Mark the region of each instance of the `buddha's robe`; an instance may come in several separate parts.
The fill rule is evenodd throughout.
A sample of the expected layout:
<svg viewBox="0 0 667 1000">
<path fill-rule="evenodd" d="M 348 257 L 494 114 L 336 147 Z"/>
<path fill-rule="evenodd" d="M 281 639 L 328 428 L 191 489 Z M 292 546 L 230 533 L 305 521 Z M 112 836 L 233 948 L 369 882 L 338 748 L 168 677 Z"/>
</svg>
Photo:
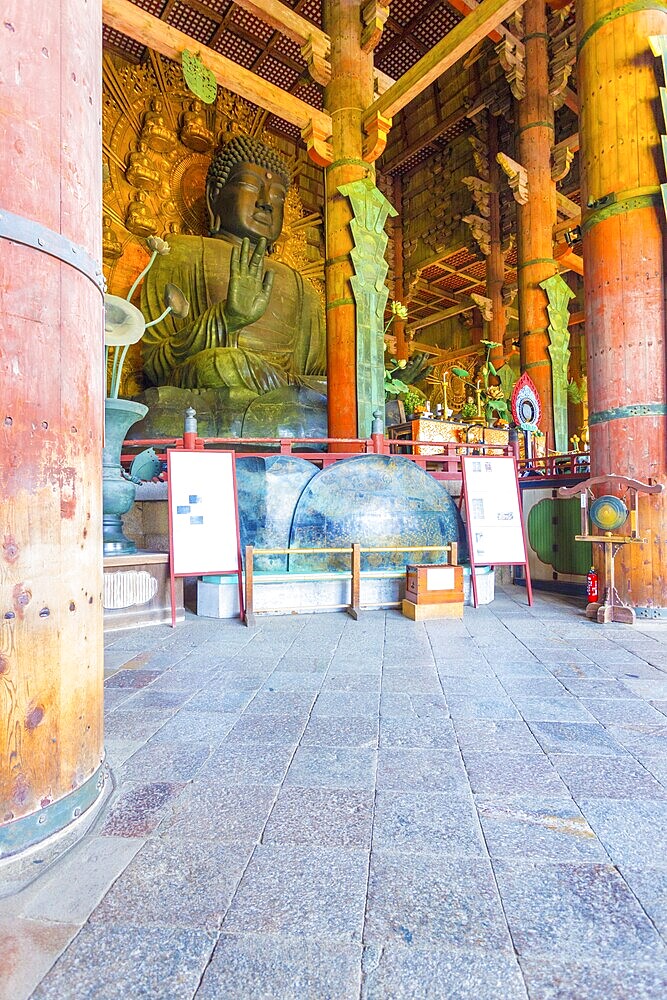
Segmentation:
<svg viewBox="0 0 667 1000">
<path fill-rule="evenodd" d="M 175 319 L 171 314 L 145 332 L 142 344 L 144 370 L 151 384 L 189 388 L 242 387 L 261 394 L 284 385 L 300 382 L 303 377 L 324 375 L 326 371 L 326 337 L 320 301 L 313 286 L 287 265 L 265 258 L 265 267 L 274 271 L 274 282 L 268 306 L 262 318 L 238 332 L 238 348 L 229 347 L 223 307 L 227 294 L 232 244 L 225 239 L 178 235 L 169 237 L 170 254 L 158 257 L 145 279 L 141 299 L 142 311 L 147 321 L 155 319 L 164 311 L 164 288 L 169 281 L 180 287 L 191 305 L 186 319 Z"/>
</svg>

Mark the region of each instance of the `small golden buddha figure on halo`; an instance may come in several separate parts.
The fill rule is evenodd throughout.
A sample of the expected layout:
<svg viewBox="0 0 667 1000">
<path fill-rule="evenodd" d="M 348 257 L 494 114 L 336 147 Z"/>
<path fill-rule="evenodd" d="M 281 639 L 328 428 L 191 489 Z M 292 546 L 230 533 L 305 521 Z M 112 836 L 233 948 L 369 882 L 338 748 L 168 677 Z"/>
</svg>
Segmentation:
<svg viewBox="0 0 667 1000">
<path fill-rule="evenodd" d="M 205 153 L 212 148 L 214 139 L 213 134 L 207 125 L 201 102 L 197 100 L 189 102 L 188 110 L 183 113 L 181 121 L 181 130 L 180 137 L 183 144 L 196 152 Z"/>
<path fill-rule="evenodd" d="M 128 164 L 126 171 L 126 179 L 132 186 L 147 191 L 154 191 L 160 183 L 160 173 L 153 167 L 147 154 L 148 148 L 147 144 L 140 139 L 137 143 L 136 150 L 129 155 Z"/>
<path fill-rule="evenodd" d="M 158 226 L 158 222 L 152 214 L 146 202 L 146 194 L 143 190 L 138 190 L 131 201 L 127 210 L 125 223 L 128 230 L 138 236 L 146 236 L 154 234 L 157 230 Z"/>
<path fill-rule="evenodd" d="M 113 261 L 118 259 L 122 256 L 123 248 L 121 243 L 112 227 L 112 218 L 108 215 L 104 215 L 102 220 L 103 226 L 102 242 L 103 254 L 103 258 L 107 261 Z"/>
<path fill-rule="evenodd" d="M 156 98 L 151 101 L 150 110 L 144 114 L 143 125 L 140 138 L 152 149 L 157 152 L 166 153 L 173 149 L 176 144 L 176 135 L 166 124 L 162 111 L 162 101 Z"/>
</svg>

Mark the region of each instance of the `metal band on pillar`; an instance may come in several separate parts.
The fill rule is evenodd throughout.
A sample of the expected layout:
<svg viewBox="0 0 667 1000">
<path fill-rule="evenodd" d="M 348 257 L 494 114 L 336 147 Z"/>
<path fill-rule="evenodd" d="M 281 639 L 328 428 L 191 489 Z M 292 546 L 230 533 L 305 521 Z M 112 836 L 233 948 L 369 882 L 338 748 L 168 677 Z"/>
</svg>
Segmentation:
<svg viewBox="0 0 667 1000">
<path fill-rule="evenodd" d="M 74 243 L 61 234 L 35 221 L 2 209 L 0 209 L 0 237 L 45 253 L 73 267 L 87 278 L 104 294 L 104 281 L 101 266 L 88 252 L 84 247 Z"/>
</svg>

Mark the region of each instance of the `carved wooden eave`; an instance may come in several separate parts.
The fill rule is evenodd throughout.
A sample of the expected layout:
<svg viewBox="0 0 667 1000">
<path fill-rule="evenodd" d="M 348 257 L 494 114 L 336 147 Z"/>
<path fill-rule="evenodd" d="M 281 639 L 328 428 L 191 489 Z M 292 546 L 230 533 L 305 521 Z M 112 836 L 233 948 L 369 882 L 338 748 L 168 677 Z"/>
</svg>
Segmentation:
<svg viewBox="0 0 667 1000">
<path fill-rule="evenodd" d="M 466 223 L 470 228 L 473 239 L 477 242 L 480 250 L 484 256 L 488 256 L 491 250 L 491 238 L 490 225 L 489 220 L 473 214 L 462 217 L 462 221 Z"/>
<path fill-rule="evenodd" d="M 552 158 L 551 177 L 556 182 L 563 180 L 567 175 L 576 152 L 567 145 L 564 146 L 559 144 L 552 149 Z"/>
<path fill-rule="evenodd" d="M 473 150 L 473 159 L 478 173 L 484 181 L 488 181 L 489 176 L 488 153 L 488 147 L 484 141 L 476 135 L 469 135 L 468 140 Z"/>
<path fill-rule="evenodd" d="M 367 162 L 372 163 L 382 154 L 386 146 L 388 135 L 392 125 L 392 119 L 379 114 L 372 119 L 364 122 L 364 128 L 366 135 L 363 146 L 363 159 Z"/>
<path fill-rule="evenodd" d="M 492 188 L 489 182 L 474 176 L 462 177 L 462 182 L 469 190 L 480 214 L 485 218 L 489 218 L 490 214 L 490 196 L 492 192 Z"/>
<path fill-rule="evenodd" d="M 375 49 L 382 35 L 385 23 L 389 15 L 389 2 L 382 3 L 381 0 L 369 0 L 361 9 L 362 28 L 361 39 L 361 47 L 364 52 L 370 52 Z"/>
<path fill-rule="evenodd" d="M 515 200 L 518 204 L 523 205 L 527 204 L 529 196 L 528 185 L 528 177 L 526 169 L 519 163 L 506 154 L 499 152 L 496 158 L 507 178 Z"/>
<path fill-rule="evenodd" d="M 493 315 L 492 301 L 490 298 L 475 293 L 471 293 L 471 298 L 480 310 L 482 317 L 485 322 L 491 322 Z"/>
<path fill-rule="evenodd" d="M 197 44 L 197 49 L 204 63 L 222 86 L 304 130 L 311 136 L 309 151 L 317 163 L 324 165 L 332 160 L 326 142 L 332 132 L 331 119 L 329 115 L 312 107 L 286 91 L 205 46 Z M 148 13 L 127 0 L 102 0 L 104 23 L 115 30 L 146 45 L 170 59 L 179 62 L 184 49 L 193 48 L 193 41 L 189 36 Z"/>
<path fill-rule="evenodd" d="M 513 96 L 519 101 L 525 96 L 526 89 L 525 78 L 526 69 L 524 42 L 511 35 L 506 35 L 495 46 L 495 50 Z"/>
<path fill-rule="evenodd" d="M 551 44 L 549 92 L 555 111 L 564 105 L 566 99 L 567 85 L 574 68 L 576 57 L 576 26 L 572 25 L 558 34 L 552 37 Z"/>
</svg>

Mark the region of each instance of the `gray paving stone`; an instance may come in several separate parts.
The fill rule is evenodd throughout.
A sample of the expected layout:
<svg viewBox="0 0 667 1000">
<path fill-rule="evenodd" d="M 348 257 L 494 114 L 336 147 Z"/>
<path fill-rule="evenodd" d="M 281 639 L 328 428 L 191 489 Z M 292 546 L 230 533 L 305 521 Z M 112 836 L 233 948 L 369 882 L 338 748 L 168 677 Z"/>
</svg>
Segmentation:
<svg viewBox="0 0 667 1000">
<path fill-rule="evenodd" d="M 360 984 L 361 949 L 359 945 L 305 940 L 301 938 L 273 935 L 247 935 L 239 936 L 222 934 L 219 940 L 196 996 L 197 1000 L 219 1000 L 223 998 L 242 998 L 246 1000 L 286 1000 L 292 998 L 303 1000 L 358 1000 Z"/>
<path fill-rule="evenodd" d="M 211 711 L 236 714 L 242 712 L 255 696 L 257 689 L 222 690 L 213 690 L 205 689 L 196 694 L 188 703 L 188 709 L 195 711 Z"/>
<path fill-rule="evenodd" d="M 456 719 L 454 724 L 461 751 L 475 751 L 492 752 L 503 751 L 515 753 L 540 753 L 540 747 L 529 727 L 522 721 L 500 720 L 466 720 Z"/>
<path fill-rule="evenodd" d="M 491 677 L 478 678 L 443 676 L 441 680 L 442 688 L 448 701 L 452 696 L 469 696 L 475 699 L 483 699 L 504 700 L 506 696 L 506 691 L 499 681 Z"/>
<path fill-rule="evenodd" d="M 526 658 L 510 659 L 498 658 L 490 651 L 489 660 L 494 672 L 501 680 L 512 678 L 550 679 L 551 675 L 549 670 L 530 654 L 526 654 Z"/>
<path fill-rule="evenodd" d="M 253 843 L 259 840 L 276 795 L 275 789 L 265 785 L 256 786 L 248 785 L 225 787 L 217 783 L 195 781 L 189 785 L 165 813 L 158 829 L 158 834 L 164 838 L 190 839 L 194 842 L 212 840 L 220 844 Z"/>
<path fill-rule="evenodd" d="M 219 745 L 238 721 L 238 714 L 209 711 L 193 711 L 186 707 L 182 709 L 166 723 L 153 737 L 153 742 L 200 742 L 205 741 L 214 746 Z"/>
<path fill-rule="evenodd" d="M 360 942 L 363 922 L 368 852 L 362 850 L 347 848 L 260 846 L 255 851 L 223 923 L 223 931 L 235 935 L 253 933 L 295 934 L 301 937 L 325 936 L 331 942 L 341 941 Z"/>
<path fill-rule="evenodd" d="M 378 752 L 377 787 L 384 790 L 427 791 L 468 791 L 468 784 L 465 771 L 458 751 L 449 750 L 414 748 L 381 748 Z"/>
<path fill-rule="evenodd" d="M 648 700 L 662 700 L 667 698 L 667 675 L 663 675 L 661 678 L 652 680 L 644 679 L 625 678 L 623 684 L 637 695 Z"/>
<path fill-rule="evenodd" d="M 663 938 L 667 940 L 667 872 L 664 868 L 634 867 L 622 865 L 620 871 L 622 875 Z"/>
<path fill-rule="evenodd" d="M 487 719 L 498 720 L 502 719 L 519 720 L 520 715 L 517 709 L 509 698 L 475 697 L 471 696 L 449 695 L 447 701 L 449 711 L 453 719 Z"/>
<path fill-rule="evenodd" d="M 341 692 L 327 691 L 319 694 L 312 708 L 312 717 L 348 718 L 353 717 L 378 717 L 380 692 Z"/>
<path fill-rule="evenodd" d="M 658 711 L 652 706 L 637 697 L 624 700 L 616 699 L 582 698 L 581 703 L 586 710 L 598 721 L 605 726 L 616 725 L 630 725 L 634 724 L 660 726 L 664 724 L 664 719 Z"/>
<path fill-rule="evenodd" d="M 323 681 L 323 673 L 296 672 L 292 669 L 272 673 L 263 686 L 263 690 L 270 691 L 299 692 L 318 693 Z"/>
<path fill-rule="evenodd" d="M 521 965 L 531 1000 L 656 1000 L 667 993 L 667 969 L 664 964 L 621 963 L 615 961 L 601 960 L 595 963 L 576 963 L 523 959 Z"/>
<path fill-rule="evenodd" d="M 536 738 L 546 753 L 572 754 L 627 757 L 629 753 L 613 739 L 602 726 L 596 723 L 531 722 L 530 726 Z"/>
<path fill-rule="evenodd" d="M 564 678 L 563 683 L 570 693 L 575 694 L 581 698 L 635 700 L 638 697 L 626 684 L 614 678 Z"/>
<path fill-rule="evenodd" d="M 537 795 L 532 797 L 513 797 L 505 799 L 477 797 L 477 808 L 491 858 L 530 858 L 560 861 L 573 860 L 608 862 L 607 854 L 571 797 Z"/>
<path fill-rule="evenodd" d="M 437 673 L 432 666 L 425 669 L 412 668 L 404 669 L 384 669 L 382 677 L 382 692 L 403 692 L 415 694 L 439 694 L 441 690 L 440 680 Z"/>
<path fill-rule="evenodd" d="M 592 663 L 571 663 L 566 661 L 559 663 L 551 663 L 549 666 L 550 673 L 556 678 L 564 681 L 569 678 L 576 679 L 606 679 L 608 676 L 603 668 L 596 664 Z"/>
<path fill-rule="evenodd" d="M 134 837 L 142 838 L 147 836 L 155 829 L 170 801 L 178 796 L 184 787 L 183 783 L 159 781 L 139 785 L 123 787 L 114 801 L 101 829 L 101 835 L 106 836 Z"/>
<path fill-rule="evenodd" d="M 591 722 L 592 718 L 579 702 L 575 696 L 553 697 L 546 698 L 514 695 L 513 700 L 525 721 L 529 722 L 538 721 L 575 722 Z"/>
<path fill-rule="evenodd" d="M 300 743 L 301 747 L 339 747 L 376 749 L 378 744 L 378 721 L 376 713 L 375 716 L 330 717 L 321 715 L 311 717 L 303 733 Z"/>
<path fill-rule="evenodd" d="M 90 916 L 90 923 L 159 927 L 174 926 L 212 930 L 216 929 L 227 909 L 252 852 L 252 844 L 228 846 L 208 841 L 201 842 L 157 838 L 147 842 Z"/>
<path fill-rule="evenodd" d="M 292 747 L 279 746 L 261 747 L 223 744 L 212 755 L 198 774 L 198 781 L 216 783 L 222 787 L 241 785 L 265 785 L 278 786 L 284 777 L 294 752 Z"/>
<path fill-rule="evenodd" d="M 105 715 L 109 713 L 122 704 L 127 703 L 133 694 L 132 689 L 121 689 L 105 688 L 104 693 L 104 707 Z"/>
<path fill-rule="evenodd" d="M 362 1000 L 459 1000 L 526 1000 L 526 993 L 518 964 L 512 956 L 482 955 L 462 949 L 434 944 L 420 947 L 392 943 L 386 946 L 367 946 L 364 952 Z"/>
<path fill-rule="evenodd" d="M 504 689 L 512 698 L 516 696 L 520 697 L 524 696 L 544 698 L 565 696 L 567 692 L 561 683 L 553 676 L 535 678 L 529 677 L 503 677 L 502 682 Z"/>
<path fill-rule="evenodd" d="M 447 749 L 457 749 L 458 745 L 453 725 L 449 717 L 437 717 L 415 718 L 411 716 L 389 716 L 381 718 L 380 729 L 380 746 L 384 748 L 393 747 Z"/>
<path fill-rule="evenodd" d="M 281 790 L 270 816 L 262 838 L 263 844 L 305 846 L 370 848 L 373 805 L 373 794 L 371 790 L 361 791 L 345 789 L 293 788 L 285 787 Z"/>
<path fill-rule="evenodd" d="M 373 672 L 341 672 L 333 673 L 329 671 L 324 680 L 322 688 L 322 695 L 331 692 L 356 692 L 365 694 L 375 692 L 380 693 L 382 675 L 381 671 Z"/>
<path fill-rule="evenodd" d="M 515 948 L 520 956 L 536 957 L 541 956 L 563 962 L 582 960 L 603 961 L 663 961 L 667 954 L 664 944 L 616 869 L 610 865 L 574 863 L 553 864 L 523 861 L 494 860 L 493 864 Z"/>
<path fill-rule="evenodd" d="M 201 931 L 160 927 L 145 928 L 86 925 L 31 996 L 36 1000 L 89 1000 L 96 998 L 103 1000 L 178 1000 L 191 995 L 196 989 L 214 946 L 216 936 Z"/>
<path fill-rule="evenodd" d="M 426 694 L 391 692 L 383 692 L 380 701 L 380 717 L 400 716 L 402 717 L 411 716 L 418 718 L 448 718 L 449 714 L 443 693 Z"/>
<path fill-rule="evenodd" d="M 139 749 L 145 745 L 145 740 L 124 740 L 110 739 L 105 737 L 104 750 L 105 748 L 105 761 L 113 773 L 129 758 Z"/>
<path fill-rule="evenodd" d="M 373 830 L 373 849 L 401 850 L 411 854 L 415 852 L 428 852 L 442 856 L 463 856 L 482 857 L 486 853 L 474 804 L 471 796 L 457 793 L 418 793 L 399 791 L 377 791 Z"/>
<path fill-rule="evenodd" d="M 172 743 L 152 741 L 140 747 L 118 770 L 119 781 L 130 783 L 165 780 L 180 783 L 191 780 L 208 759 L 212 751 L 211 745 L 207 743 L 176 742 Z"/>
<path fill-rule="evenodd" d="M 122 669 L 115 672 L 112 676 L 107 678 L 104 682 L 105 689 L 128 689 L 137 690 L 148 685 L 161 676 L 162 671 L 157 670 L 135 669 Z"/>
<path fill-rule="evenodd" d="M 333 788 L 370 789 L 374 787 L 377 751 L 369 749 L 299 747 L 285 778 L 285 785 L 307 788 Z"/>
<path fill-rule="evenodd" d="M 667 791 L 651 774 L 648 770 L 628 755 L 624 758 L 557 754 L 551 757 L 552 762 L 576 799 L 594 797 L 614 799 L 655 799 L 664 800 L 667 796 Z"/>
<path fill-rule="evenodd" d="M 624 725 L 610 725 L 606 727 L 611 736 L 615 739 L 631 753 L 641 760 L 643 756 L 667 756 L 667 724 L 654 725 L 634 724 Z"/>
<path fill-rule="evenodd" d="M 552 765 L 544 755 L 523 753 L 517 754 L 495 752 L 475 752 L 465 750 L 464 756 L 468 777 L 474 793 L 484 795 L 499 795 L 505 797 L 513 795 L 555 795 L 568 797 L 567 788 Z"/>
<path fill-rule="evenodd" d="M 641 763 L 663 786 L 667 788 L 667 756 L 655 757 L 645 756 Z"/>
<path fill-rule="evenodd" d="M 580 807 L 614 862 L 627 865 L 667 866 L 667 801 L 665 800 L 582 798 L 579 802 Z"/>
<path fill-rule="evenodd" d="M 175 709 L 155 708 L 146 708 L 128 709 L 124 706 L 120 706 L 105 719 L 105 739 L 111 741 L 126 741 L 139 740 L 146 741 L 156 733 L 174 714 Z"/>
<path fill-rule="evenodd" d="M 480 657 L 477 657 L 468 661 L 449 660 L 438 660 L 436 664 L 436 669 L 439 677 L 443 680 L 448 677 L 455 678 L 467 679 L 471 681 L 481 681 L 484 679 L 493 679 L 495 675 L 491 665 Z"/>
<path fill-rule="evenodd" d="M 307 713 L 281 716 L 271 714 L 265 715 L 246 711 L 235 723 L 229 732 L 225 742 L 225 746 L 281 746 L 296 747 L 304 730 L 308 716 Z"/>
<path fill-rule="evenodd" d="M 364 936 L 365 943 L 378 945 L 402 943 L 417 947 L 430 946 L 445 949 L 455 946 L 486 954 L 511 953 L 510 941 L 494 879 L 487 860 L 471 858 L 445 858 L 432 854 L 407 854 L 402 851 L 374 851 L 372 855 Z"/>
<path fill-rule="evenodd" d="M 47 919 L 26 919 L 13 912 L 0 916 L 0 932 L 3 944 L 0 954 L 0 1000 L 23 1000 L 32 996 L 35 988 L 80 929 L 76 924 L 54 923 Z"/>
</svg>

